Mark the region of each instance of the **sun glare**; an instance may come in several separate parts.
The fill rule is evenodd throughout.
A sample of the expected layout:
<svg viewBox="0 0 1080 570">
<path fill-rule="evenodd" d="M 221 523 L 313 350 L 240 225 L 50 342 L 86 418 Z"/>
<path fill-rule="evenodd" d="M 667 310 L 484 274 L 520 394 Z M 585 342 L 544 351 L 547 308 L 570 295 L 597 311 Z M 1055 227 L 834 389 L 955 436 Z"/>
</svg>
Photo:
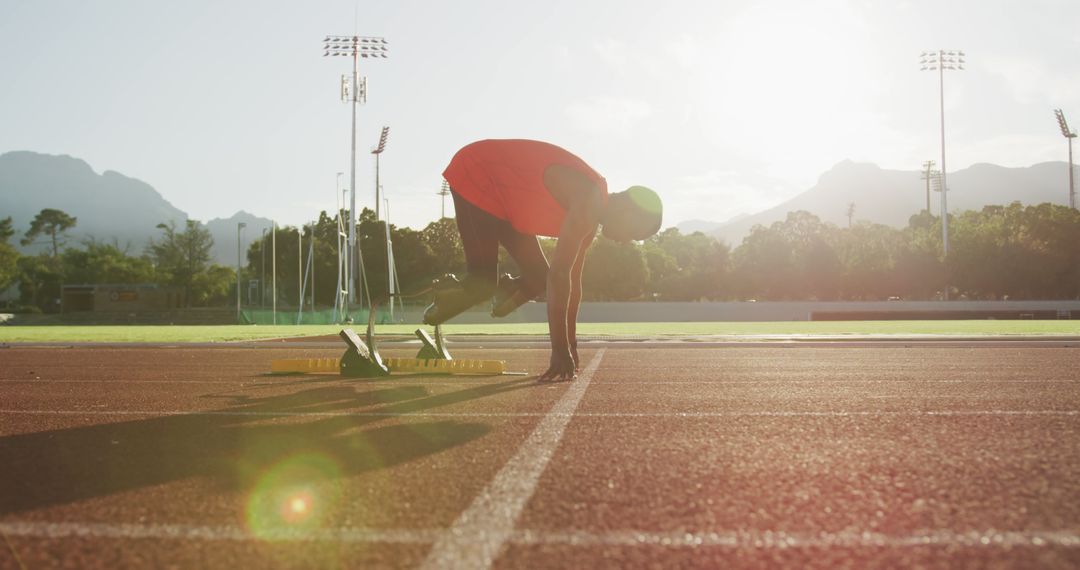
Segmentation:
<svg viewBox="0 0 1080 570">
<path fill-rule="evenodd" d="M 814 175 L 846 157 L 843 153 L 853 134 L 867 131 L 870 112 L 867 74 L 872 72 L 869 40 L 858 14 L 845 2 L 778 5 L 774 3 L 755 5 L 736 17 L 716 38 L 713 57 L 707 58 L 719 64 L 700 70 L 706 77 L 702 105 L 721 144 L 736 146 L 748 155 L 778 157 L 771 167 L 775 176 Z M 789 152 L 774 152 L 783 143 Z"/>
</svg>

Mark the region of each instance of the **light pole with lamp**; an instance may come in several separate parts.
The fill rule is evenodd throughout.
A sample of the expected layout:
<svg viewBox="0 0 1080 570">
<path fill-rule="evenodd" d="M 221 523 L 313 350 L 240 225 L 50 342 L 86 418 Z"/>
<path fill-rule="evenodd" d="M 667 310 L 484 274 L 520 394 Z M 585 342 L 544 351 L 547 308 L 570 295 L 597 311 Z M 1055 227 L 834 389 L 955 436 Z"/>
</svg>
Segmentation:
<svg viewBox="0 0 1080 570">
<path fill-rule="evenodd" d="M 377 222 L 382 221 L 384 228 L 385 242 L 387 259 L 388 285 L 387 293 L 392 296 L 395 292 L 394 285 L 393 269 L 394 265 L 392 245 L 388 217 L 388 206 L 384 209 L 387 219 L 383 221 L 380 211 L 381 195 L 380 162 L 381 155 L 385 150 L 388 139 L 389 127 L 385 125 L 381 131 L 380 138 L 376 148 L 370 152 L 376 157 L 376 167 L 375 190 L 376 207 L 375 212 Z M 393 318 L 393 305 L 391 296 L 390 311 L 390 317 Z"/>
<path fill-rule="evenodd" d="M 384 126 L 381 132 L 379 141 L 375 149 L 371 150 L 371 154 L 375 155 L 376 161 L 375 196 L 375 209 L 376 221 L 381 220 L 380 213 L 380 192 L 381 188 L 380 179 L 380 158 L 385 149 L 388 138 L 389 126 Z"/>
<path fill-rule="evenodd" d="M 1055 114 L 1063 135 L 1068 141 L 1069 173 L 1069 204 L 1070 208 L 1076 209 L 1076 205 L 1074 183 L 1074 173 L 1072 147 L 1072 139 L 1077 137 L 1077 133 L 1069 130 L 1066 120 L 1061 109 L 1056 109 Z"/>
<path fill-rule="evenodd" d="M 941 184 L 941 209 L 943 252 L 944 257 L 947 261 L 949 251 L 947 193 L 949 189 L 947 183 L 945 145 L 944 83 L 944 70 L 960 71 L 964 70 L 965 56 L 964 51 L 952 51 L 938 50 L 934 51 L 922 52 L 920 58 L 921 70 L 939 71 L 939 92 L 941 127 L 941 168 L 940 172 Z M 949 300 L 949 287 L 947 283 L 944 289 L 944 300 Z"/>
<path fill-rule="evenodd" d="M 440 219 L 445 218 L 445 209 L 446 197 L 450 195 L 450 190 L 449 185 L 447 181 L 443 180 L 439 192 L 436 193 L 441 196 L 441 215 Z"/>
<path fill-rule="evenodd" d="M 352 57 L 353 63 L 351 81 L 342 75 L 341 88 L 341 101 L 351 103 L 352 111 L 350 174 L 350 208 L 349 235 L 346 253 L 350 269 L 348 279 L 348 302 L 355 302 L 356 289 L 354 281 L 357 268 L 356 217 L 356 104 L 366 101 L 366 80 L 360 81 L 358 62 L 360 58 L 386 59 L 388 54 L 388 42 L 382 37 L 341 36 L 327 36 L 323 39 L 324 57 Z"/>
<path fill-rule="evenodd" d="M 922 180 L 926 181 L 926 211 L 928 215 L 931 214 L 931 181 L 938 176 L 938 172 L 933 168 L 936 162 L 929 160 L 923 163 Z"/>
</svg>

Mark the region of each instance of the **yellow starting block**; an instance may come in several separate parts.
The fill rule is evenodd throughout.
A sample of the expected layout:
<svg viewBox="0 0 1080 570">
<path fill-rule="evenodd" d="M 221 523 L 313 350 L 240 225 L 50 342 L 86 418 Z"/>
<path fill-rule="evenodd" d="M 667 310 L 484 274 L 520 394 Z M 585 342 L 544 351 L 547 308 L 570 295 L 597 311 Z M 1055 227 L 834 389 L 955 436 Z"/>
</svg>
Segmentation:
<svg viewBox="0 0 1080 570">
<path fill-rule="evenodd" d="M 506 373 L 506 362 L 499 360 L 489 360 L 467 359 L 457 360 L 402 358 L 386 358 L 385 363 L 391 373 L 470 375 L 501 375 Z M 280 359 L 271 361 L 271 373 L 276 374 L 313 373 L 318 374 L 339 374 L 341 358 L 314 358 L 312 359 Z"/>
<path fill-rule="evenodd" d="M 387 358 L 386 363 L 391 372 L 398 372 L 420 374 L 484 375 L 500 375 L 505 372 L 506 365 L 505 361 L 497 360 L 487 360 L 471 359 L 455 360 L 433 359 Z"/>
<path fill-rule="evenodd" d="M 314 359 L 281 359 L 271 361 L 271 374 L 305 373 L 340 374 L 340 358 L 316 358 Z"/>
</svg>

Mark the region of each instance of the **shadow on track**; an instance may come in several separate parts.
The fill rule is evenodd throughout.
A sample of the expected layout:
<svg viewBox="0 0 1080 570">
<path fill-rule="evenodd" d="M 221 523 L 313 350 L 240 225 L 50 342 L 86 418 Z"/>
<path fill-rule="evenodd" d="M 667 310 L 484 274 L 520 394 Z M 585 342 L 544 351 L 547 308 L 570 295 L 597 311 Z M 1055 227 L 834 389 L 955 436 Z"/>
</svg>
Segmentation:
<svg viewBox="0 0 1080 570">
<path fill-rule="evenodd" d="M 293 456 L 325 457 L 334 464 L 333 479 L 394 466 L 475 440 L 491 431 L 490 425 L 480 422 L 397 420 L 392 415 L 414 413 L 535 386 L 531 379 L 517 379 L 435 395 L 416 385 L 358 391 L 355 385 L 324 386 L 279 396 L 206 396 L 230 401 L 227 407 L 210 411 L 0 437 L 0 514 L 9 514 L 193 478 L 209 478 L 230 491 L 248 491 L 258 484 L 260 477 Z M 390 416 L 306 415 L 287 417 L 294 414 L 346 413 L 351 411 L 384 414 Z M 213 415 L 217 413 L 248 413 L 252 415 Z M 310 477 L 325 477 L 325 472 Z"/>
</svg>

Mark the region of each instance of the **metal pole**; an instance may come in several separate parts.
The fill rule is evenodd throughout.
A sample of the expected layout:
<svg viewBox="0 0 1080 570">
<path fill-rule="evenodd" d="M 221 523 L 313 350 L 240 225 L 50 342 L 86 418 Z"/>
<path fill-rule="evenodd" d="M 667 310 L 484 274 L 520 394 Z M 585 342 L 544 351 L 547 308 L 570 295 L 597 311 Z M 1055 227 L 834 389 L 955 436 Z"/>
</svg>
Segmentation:
<svg viewBox="0 0 1080 570">
<path fill-rule="evenodd" d="M 315 235 L 315 227 L 318 222 L 316 220 L 311 226 L 311 232 L 309 246 L 309 265 L 311 268 L 311 309 L 314 314 L 315 308 L 315 274 L 314 257 Z"/>
<path fill-rule="evenodd" d="M 929 215 L 931 212 L 931 183 L 933 172 L 934 161 L 926 161 L 923 165 L 924 169 L 923 178 L 926 182 L 926 211 Z"/>
<path fill-rule="evenodd" d="M 345 289 L 339 289 L 338 295 L 342 297 L 342 313 L 348 314 L 349 305 L 348 302 L 348 288 L 351 281 L 351 265 L 347 237 L 345 233 L 346 229 L 345 211 L 344 206 L 346 202 L 345 190 L 343 188 L 342 199 L 342 212 L 339 221 L 338 229 L 339 239 L 343 247 L 342 257 L 339 261 L 341 264 L 344 272 L 342 285 Z"/>
<path fill-rule="evenodd" d="M 375 153 L 376 159 L 375 203 L 375 214 L 377 222 L 381 220 L 380 213 L 380 159 L 381 153 Z"/>
<path fill-rule="evenodd" d="M 272 274 L 271 278 L 272 284 L 272 302 L 273 324 L 276 325 L 277 323 L 276 300 L 277 302 L 276 287 L 276 221 L 272 221 L 271 238 L 272 236 Z"/>
<path fill-rule="evenodd" d="M 944 71 L 944 63 L 939 66 L 940 105 L 941 125 L 941 159 L 942 163 L 941 176 L 942 180 L 941 205 L 941 209 L 943 240 L 943 249 L 944 255 L 947 259 L 949 251 L 948 234 L 948 221 L 947 198 L 948 187 L 947 182 L 947 173 L 945 149 L 945 124 L 944 101 L 943 75 Z M 944 61 L 944 51 L 939 49 L 939 58 Z M 945 294 L 945 300 L 948 300 L 948 287 L 946 287 Z"/>
<path fill-rule="evenodd" d="M 1070 136 L 1068 139 L 1069 161 L 1069 199 L 1070 207 L 1074 209 L 1076 208 L 1074 183 L 1074 171 L 1073 160 L 1072 143 L 1074 136 Z"/>
<path fill-rule="evenodd" d="M 335 216 L 335 230 L 336 266 L 337 278 L 335 288 L 334 305 L 332 318 L 336 324 L 338 321 L 338 313 L 340 305 L 342 282 L 343 273 L 342 275 L 341 238 L 341 217 L 343 209 L 343 195 L 340 202 L 338 196 L 340 192 L 340 178 L 344 173 L 337 173 L 335 192 L 335 202 L 337 206 Z"/>
<path fill-rule="evenodd" d="M 298 308 L 302 311 L 304 302 L 303 295 L 303 268 L 302 241 L 303 227 L 302 225 L 298 227 Z"/>
<path fill-rule="evenodd" d="M 240 324 L 241 312 L 241 280 L 242 260 L 241 253 L 242 249 L 241 242 L 241 230 L 247 225 L 242 222 L 237 224 L 237 302 L 236 306 L 237 316 L 237 323 Z"/>
<path fill-rule="evenodd" d="M 943 252 L 943 260 L 947 263 L 949 251 L 948 234 L 948 217 L 947 194 L 949 190 L 947 182 L 947 170 L 945 144 L 944 80 L 944 73 L 945 69 L 963 71 L 965 63 L 964 59 L 965 55 L 963 51 L 947 51 L 939 49 L 933 52 L 923 52 L 921 62 L 923 66 L 921 70 L 939 70 L 939 99 L 941 123 L 941 167 L 940 171 L 941 183 L 941 209 Z M 943 298 L 947 301 L 949 297 L 949 286 L 946 282 Z"/>
<path fill-rule="evenodd" d="M 351 106 L 352 110 L 350 176 L 349 242 L 346 250 L 350 269 L 349 274 L 348 303 L 356 302 L 354 282 L 356 271 L 356 250 L 357 246 L 356 233 L 356 219 L 357 215 L 356 206 L 356 124 L 358 77 L 358 51 L 354 49 L 352 55 L 353 61 Z"/>
<path fill-rule="evenodd" d="M 346 256 L 350 270 L 348 277 L 348 298 L 351 303 L 356 300 L 357 276 L 366 280 L 366 275 L 363 275 L 363 263 L 358 247 L 356 231 L 356 220 L 357 216 L 356 203 L 356 106 L 367 93 L 361 93 L 361 86 L 358 73 L 358 61 L 360 57 L 386 59 L 388 52 L 388 45 L 385 39 L 378 37 L 344 36 L 328 36 L 323 39 L 324 57 L 351 55 L 353 63 L 352 76 L 352 94 L 346 94 L 350 100 L 352 117 L 351 122 L 350 199 L 350 209 L 349 236 Z"/>
<path fill-rule="evenodd" d="M 260 309 L 265 309 L 265 238 L 268 230 L 264 228 L 261 233 L 260 249 L 261 259 L 260 267 L 261 273 L 259 292 L 259 299 Z"/>
<path fill-rule="evenodd" d="M 385 205 L 385 214 L 386 218 L 384 222 L 387 254 L 388 283 L 389 309 L 389 314 L 391 322 L 393 322 L 394 312 L 393 294 L 395 293 L 395 266 L 392 247 L 389 216 L 389 201 L 384 199 Z"/>
<path fill-rule="evenodd" d="M 448 182 L 444 180 L 438 193 L 441 197 L 441 215 L 440 220 L 446 217 L 445 212 L 446 196 L 450 194 Z"/>
</svg>

